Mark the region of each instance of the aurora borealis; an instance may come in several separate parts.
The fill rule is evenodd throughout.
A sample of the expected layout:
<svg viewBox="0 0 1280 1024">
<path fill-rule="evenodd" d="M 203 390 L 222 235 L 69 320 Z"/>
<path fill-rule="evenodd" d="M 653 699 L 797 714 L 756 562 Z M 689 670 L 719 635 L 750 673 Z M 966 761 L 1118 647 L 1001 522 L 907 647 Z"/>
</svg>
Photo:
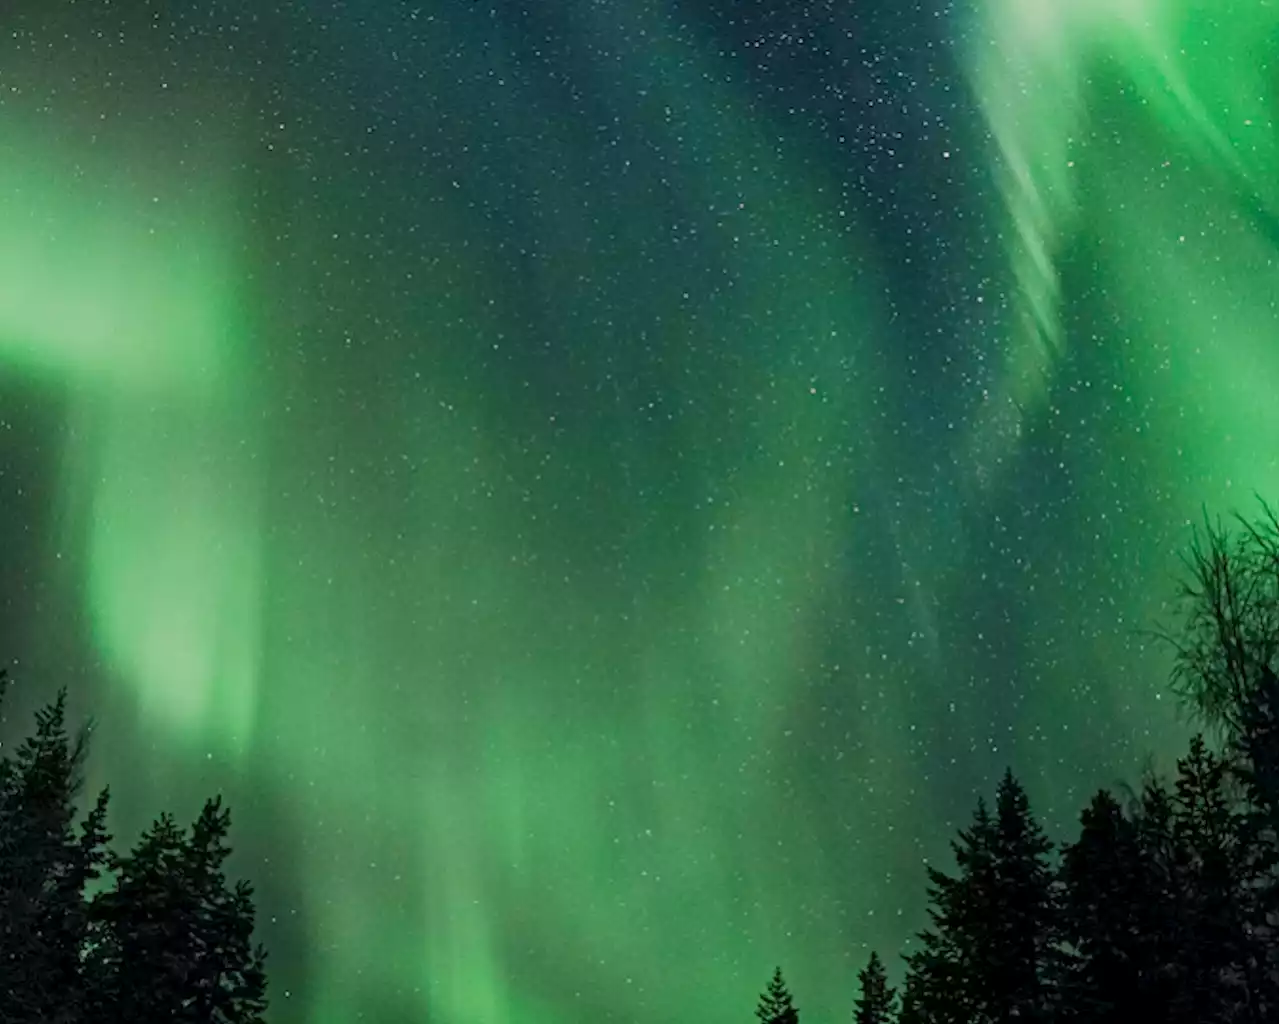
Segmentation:
<svg viewBox="0 0 1280 1024">
<path fill-rule="evenodd" d="M 89 787 L 112 784 L 115 835 L 131 835 L 162 808 L 188 818 L 218 789 L 234 812 L 235 869 L 256 883 L 276 1024 L 425 1021 L 435 1024 L 722 1023 L 746 1019 L 774 964 L 783 964 L 807 1024 L 847 1019 L 857 969 L 873 947 L 891 963 L 923 922 L 924 868 L 1010 764 L 1053 830 L 1068 824 L 1090 793 L 1180 749 L 1187 731 L 1163 690 L 1169 659 L 1140 632 L 1164 617 L 1191 520 L 1277 498 L 1277 4 L 1231 0 L 974 0 L 973 4 L 592 0 L 542 4 L 220 0 L 202 4 L 13 0 L 0 6 L 0 652 L 19 677 L 5 739 L 62 683 L 98 722 Z"/>
</svg>

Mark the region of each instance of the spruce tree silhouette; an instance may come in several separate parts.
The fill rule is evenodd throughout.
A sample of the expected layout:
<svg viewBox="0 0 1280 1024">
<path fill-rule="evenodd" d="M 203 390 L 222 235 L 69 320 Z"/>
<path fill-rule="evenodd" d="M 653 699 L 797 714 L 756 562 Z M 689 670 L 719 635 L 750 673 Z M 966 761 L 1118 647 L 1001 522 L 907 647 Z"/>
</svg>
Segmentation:
<svg viewBox="0 0 1280 1024">
<path fill-rule="evenodd" d="M 1048 860 L 1053 846 L 1030 810 L 1029 799 L 1009 769 L 997 789 L 997 843 L 996 866 L 1000 904 L 997 909 L 998 941 L 989 958 L 998 1003 L 1008 1015 L 1024 1022 L 1048 1020 L 1054 999 L 1052 988 L 1057 973 L 1059 930 L 1055 889 L 1055 873 Z"/>
<path fill-rule="evenodd" d="M 1272 845 L 1274 845 L 1278 802 L 1277 788 L 1280 781 L 1280 731 L 1277 720 L 1277 709 L 1280 698 L 1276 667 L 1263 664 L 1258 670 L 1257 685 L 1249 691 L 1248 698 L 1240 713 L 1240 731 L 1230 737 L 1231 747 L 1237 758 L 1233 771 L 1241 781 L 1251 802 L 1257 810 L 1259 819 L 1269 825 Z"/>
<path fill-rule="evenodd" d="M 1047 860 L 1052 846 L 1031 814 L 1025 792 L 1009 770 L 999 784 L 994 818 L 980 799 L 971 828 L 963 831 L 952 847 L 960 873 L 955 878 L 929 867 L 932 929 L 921 934 L 922 949 L 908 957 L 908 975 L 904 990 L 902 1020 L 911 1024 L 965 1024 L 980 1020 L 1036 1022 L 1049 1020 L 1054 1005 L 1058 931 L 1053 873 Z"/>
<path fill-rule="evenodd" d="M 760 1024 L 799 1024 L 799 1014 L 784 980 L 781 969 L 777 966 L 765 991 L 760 997 L 755 1013 Z"/>
<path fill-rule="evenodd" d="M 84 887 L 98 878 L 107 857 L 105 824 L 108 796 L 104 789 L 76 832 L 74 803 L 82 785 L 82 768 L 88 741 L 87 727 L 72 741 L 65 724 L 66 693 L 62 690 L 51 705 L 37 712 L 35 733 L 19 746 L 14 757 L 0 758 L 0 1020 L 10 1024 L 71 1024 L 82 1019 L 86 995 L 80 955 L 89 928 L 83 896 Z M 0 701 L 8 690 L 8 677 L 0 671 Z"/>
<path fill-rule="evenodd" d="M 904 957 L 907 967 L 903 988 L 898 1024 L 969 1024 L 976 1019 L 977 1010 L 970 1004 L 970 987 L 965 985 L 960 959 L 949 940 L 936 930 L 927 930 L 919 935 L 922 948 Z"/>
<path fill-rule="evenodd" d="M 979 798 L 971 827 L 961 831 L 951 847 L 960 873 L 955 879 L 932 866 L 927 867 L 930 928 L 918 935 L 922 948 L 907 956 L 901 1015 L 901 1024 L 965 1024 L 974 1019 L 982 1005 L 976 985 L 970 983 L 968 971 L 978 962 L 988 938 L 986 918 L 973 913 L 973 908 L 994 906 L 996 883 L 994 859 L 995 825 L 984 798 Z"/>
<path fill-rule="evenodd" d="M 252 884 L 240 879 L 228 890 L 222 864 L 230 851 L 226 843 L 230 827 L 230 811 L 222 807 L 220 798 L 207 802 L 192 829 L 189 861 L 197 888 L 203 897 L 202 938 L 205 946 L 188 977 L 197 1021 L 213 1020 L 230 1024 L 252 1024 L 259 1021 L 266 1006 L 265 948 L 252 942 L 255 919 Z"/>
<path fill-rule="evenodd" d="M 1277 948 L 1280 944 L 1276 909 L 1280 899 L 1280 889 L 1277 885 L 1277 773 L 1280 754 L 1277 750 L 1277 673 L 1272 666 L 1262 666 L 1257 684 L 1241 714 L 1241 731 L 1230 738 L 1228 748 L 1232 774 L 1241 784 L 1245 796 L 1238 821 L 1239 863 L 1246 925 L 1251 937 L 1251 956 L 1247 971 L 1256 1017 L 1270 1021 L 1277 1018 Z"/>
<path fill-rule="evenodd" d="M 859 974 L 860 995 L 855 1003 L 853 1018 L 854 1024 L 890 1024 L 893 1019 L 895 996 L 894 989 L 888 985 L 885 969 L 877 953 L 873 951 L 870 955 L 866 966 Z"/>
<path fill-rule="evenodd" d="M 1161 1003 L 1155 980 L 1162 962 L 1152 940 L 1162 893 L 1157 890 L 1145 859 L 1137 823 L 1129 817 L 1110 791 L 1100 790 L 1081 816 L 1081 836 L 1064 850 L 1060 869 L 1063 935 L 1071 954 L 1062 977 L 1063 1002 L 1072 1009 L 1070 1019 L 1106 1024 L 1124 1024 L 1154 1013 Z M 1162 1010 L 1154 1015 L 1163 1020 L 1167 1014 Z"/>
<path fill-rule="evenodd" d="M 1182 982 L 1177 967 L 1186 932 L 1185 912 L 1182 901 L 1182 883 L 1175 832 L 1175 810 L 1171 792 L 1158 779 L 1151 777 L 1144 781 L 1135 818 L 1143 877 L 1142 894 L 1145 898 L 1145 909 L 1139 919 L 1138 930 L 1144 949 L 1141 962 L 1145 970 L 1140 987 L 1151 1011 L 1158 1019 L 1167 1020 L 1172 1016 L 1179 1001 Z"/>
<path fill-rule="evenodd" d="M 1239 822 L 1228 787 L 1228 764 L 1208 749 L 1202 736 L 1194 737 L 1188 754 L 1179 760 L 1174 795 L 1173 837 L 1179 888 L 1182 930 L 1176 963 L 1179 993 L 1171 1014 L 1171 1020 L 1205 1022 L 1244 1019 L 1242 1012 L 1249 1003 L 1247 988 L 1248 937 L 1240 861 Z"/>
<path fill-rule="evenodd" d="M 72 740 L 66 729 L 66 692 L 60 692 L 53 703 L 36 713 L 36 730 L 11 756 L 0 757 L 0 1023 L 18 1024 L 259 1024 L 266 1004 L 265 952 L 251 945 L 254 917 L 251 888 L 244 881 L 228 889 L 222 867 L 228 853 L 229 815 L 218 800 L 208 801 L 188 836 L 163 814 L 127 857 L 110 854 L 105 824 L 109 795 L 104 789 L 77 829 L 75 807 L 90 733 L 85 727 Z M 89 899 L 87 890 L 101 879 L 106 887 Z M 9 681 L 0 671 L 0 701 Z"/>
<path fill-rule="evenodd" d="M 93 898 L 90 915 L 99 928 L 97 958 L 102 967 L 95 1021 L 105 1024 L 149 1020 L 188 1024 L 260 1024 L 266 1005 L 265 951 L 251 946 L 254 915 L 251 887 L 243 881 L 228 892 L 222 866 L 230 850 L 225 843 L 231 819 L 218 798 L 208 802 L 187 836 L 170 815 L 161 815 L 127 856 L 113 858 L 116 885 Z"/>
</svg>

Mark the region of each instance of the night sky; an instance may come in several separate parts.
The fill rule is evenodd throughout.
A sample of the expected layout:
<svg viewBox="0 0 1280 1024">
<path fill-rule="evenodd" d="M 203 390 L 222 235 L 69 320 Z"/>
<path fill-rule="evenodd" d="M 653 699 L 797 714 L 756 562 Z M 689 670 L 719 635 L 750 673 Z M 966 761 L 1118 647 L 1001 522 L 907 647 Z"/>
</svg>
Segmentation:
<svg viewBox="0 0 1280 1024">
<path fill-rule="evenodd" d="M 216 790 L 234 811 L 235 873 L 253 879 L 272 972 L 274 1024 L 676 1024 L 741 1022 L 779 963 L 809 1024 L 846 1020 L 858 970 L 873 947 L 892 964 L 924 920 L 924 870 L 1009 764 L 1059 837 L 1092 791 L 1169 760 L 1188 733 L 1164 688 L 1170 659 L 1141 632 L 1166 620 L 1191 521 L 1277 497 L 1277 3 L 1239 0 L 880 0 L 590 0 L 412 3 L 405 0 L 3 0 L 0 35 L 0 651 L 18 679 L 3 735 L 15 738 L 60 684 L 98 724 L 88 785 L 113 785 L 115 835 L 127 839 L 163 808 L 189 820 Z"/>
</svg>

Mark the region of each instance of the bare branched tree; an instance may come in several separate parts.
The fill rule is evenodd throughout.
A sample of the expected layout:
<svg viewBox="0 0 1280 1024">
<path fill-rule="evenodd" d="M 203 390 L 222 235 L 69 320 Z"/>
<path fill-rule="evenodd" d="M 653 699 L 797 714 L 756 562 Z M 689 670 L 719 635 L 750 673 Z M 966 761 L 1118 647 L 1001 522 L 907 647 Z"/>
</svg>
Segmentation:
<svg viewBox="0 0 1280 1024">
<path fill-rule="evenodd" d="M 1278 642 L 1278 527 L 1276 513 L 1264 504 L 1262 513 L 1255 522 L 1236 515 L 1237 531 L 1205 518 L 1203 530 L 1196 530 L 1189 552 L 1183 559 L 1188 574 L 1180 591 L 1184 619 L 1177 631 L 1160 634 L 1176 651 L 1173 683 L 1175 691 L 1207 726 L 1236 735 L 1245 728 L 1244 715 L 1261 680 L 1276 674 Z"/>
</svg>

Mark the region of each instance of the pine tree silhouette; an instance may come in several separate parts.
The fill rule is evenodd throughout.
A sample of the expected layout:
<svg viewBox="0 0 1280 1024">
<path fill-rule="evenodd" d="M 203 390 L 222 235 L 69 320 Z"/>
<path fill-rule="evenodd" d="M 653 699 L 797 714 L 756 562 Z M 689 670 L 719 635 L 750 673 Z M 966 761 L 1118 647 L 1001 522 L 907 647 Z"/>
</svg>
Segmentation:
<svg viewBox="0 0 1280 1024">
<path fill-rule="evenodd" d="M 853 1018 L 854 1024 L 890 1024 L 893 1018 L 895 995 L 894 989 L 888 985 L 885 969 L 877 953 L 873 951 L 870 955 L 866 966 L 859 974 L 860 995 L 855 1003 Z"/>
<path fill-rule="evenodd" d="M 780 966 L 774 972 L 765 992 L 761 995 L 755 1014 L 760 1024 L 799 1024 L 799 1014 L 784 980 Z"/>
</svg>

